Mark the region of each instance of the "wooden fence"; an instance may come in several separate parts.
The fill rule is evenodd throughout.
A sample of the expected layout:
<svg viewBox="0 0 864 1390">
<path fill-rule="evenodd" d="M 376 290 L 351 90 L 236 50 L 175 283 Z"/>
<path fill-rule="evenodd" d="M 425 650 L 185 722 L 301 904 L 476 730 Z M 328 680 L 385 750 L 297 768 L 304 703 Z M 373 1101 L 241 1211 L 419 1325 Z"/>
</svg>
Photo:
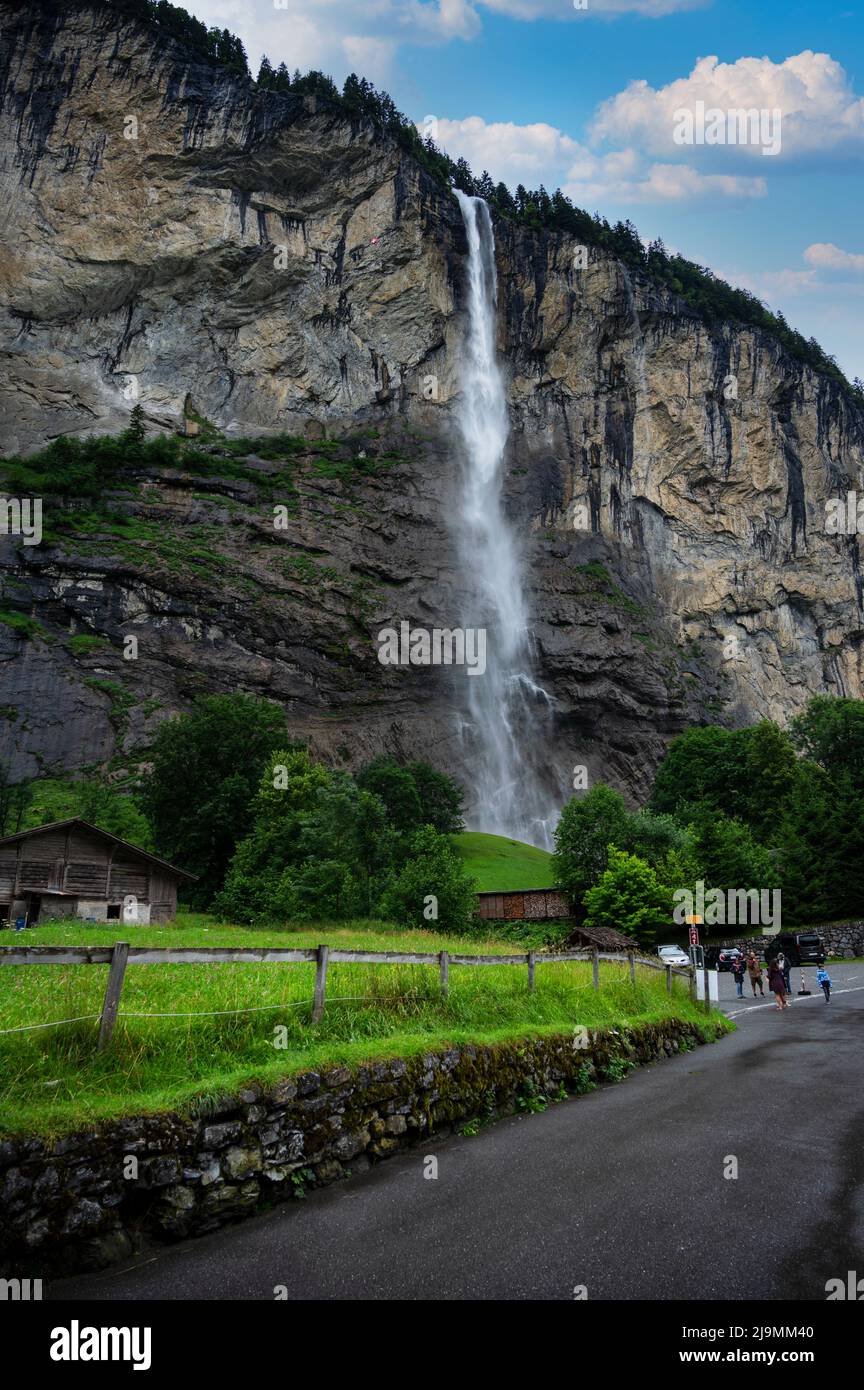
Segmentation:
<svg viewBox="0 0 864 1390">
<path fill-rule="evenodd" d="M 631 982 L 636 983 L 636 966 L 665 972 L 667 992 L 671 993 L 673 974 L 689 979 L 691 996 L 695 996 L 695 971 L 691 968 L 683 969 L 631 953 L 612 953 L 588 950 L 554 953 L 531 951 L 513 955 L 467 955 L 442 951 L 437 953 L 343 950 L 323 944 L 311 949 L 277 948 L 163 947 L 133 946 L 127 942 L 116 942 L 113 946 L 99 947 L 73 946 L 0 947 L 0 965 L 110 965 L 99 1026 L 98 1049 L 103 1050 L 112 1038 L 127 966 L 139 964 L 314 963 L 316 967 L 311 1022 L 320 1022 L 325 1009 L 328 966 L 333 963 L 430 965 L 438 967 L 442 997 L 449 993 L 449 966 L 527 966 L 528 991 L 534 992 L 537 961 L 547 964 L 592 961 L 592 986 L 598 990 L 600 960 L 628 964 Z M 706 979 L 706 1010 L 710 1009 Z"/>
</svg>

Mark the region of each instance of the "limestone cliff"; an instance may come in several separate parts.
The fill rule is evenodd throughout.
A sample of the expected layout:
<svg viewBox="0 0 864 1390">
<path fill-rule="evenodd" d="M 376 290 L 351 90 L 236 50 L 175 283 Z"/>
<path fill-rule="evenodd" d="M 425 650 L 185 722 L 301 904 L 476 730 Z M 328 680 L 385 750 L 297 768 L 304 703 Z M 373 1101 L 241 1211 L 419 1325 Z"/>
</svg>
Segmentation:
<svg viewBox="0 0 864 1390">
<path fill-rule="evenodd" d="M 143 758 L 155 723 L 201 690 L 247 689 L 283 701 L 290 724 L 331 761 L 350 766 L 382 748 L 461 770 L 453 671 L 381 668 L 372 637 L 388 621 L 451 625 L 458 610 L 459 579 L 448 522 L 459 455 L 453 421 L 464 327 L 464 234 L 456 201 L 395 145 L 314 100 L 269 94 L 98 8 L 1 7 L 0 448 L 24 453 L 59 435 L 119 431 L 139 401 L 152 430 L 176 430 L 188 414 L 229 437 L 279 433 L 302 437 L 287 466 L 254 453 L 229 462 L 205 427 L 213 468 L 136 474 L 110 501 L 126 523 L 51 524 L 39 547 L 2 537 L 3 608 L 33 616 L 29 637 L 0 624 L 3 755 L 17 777 L 44 767 L 131 766 Z M 789 718 L 816 691 L 861 695 L 862 594 L 857 538 L 825 535 L 825 500 L 862 484 L 864 419 L 847 392 L 789 357 L 770 336 L 729 324 L 711 330 L 681 302 L 593 248 L 584 269 L 575 269 L 572 240 L 498 224 L 499 347 L 507 366 L 511 423 L 507 503 L 526 549 L 539 677 L 555 701 L 539 761 L 563 795 L 576 762 L 641 798 L 668 737 L 690 721 Z M 138 659 L 123 660 L 127 635 L 138 636 Z M 287 527 L 273 529 L 274 504 L 287 506 Z"/>
</svg>

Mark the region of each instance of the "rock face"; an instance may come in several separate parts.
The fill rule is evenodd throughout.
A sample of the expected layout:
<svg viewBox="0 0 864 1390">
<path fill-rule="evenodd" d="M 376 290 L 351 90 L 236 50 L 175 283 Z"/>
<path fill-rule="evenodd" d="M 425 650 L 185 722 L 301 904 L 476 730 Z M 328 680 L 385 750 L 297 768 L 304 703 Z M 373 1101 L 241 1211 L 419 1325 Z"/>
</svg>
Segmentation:
<svg viewBox="0 0 864 1390">
<path fill-rule="evenodd" d="M 152 431 L 175 430 L 192 415 L 231 437 L 286 433 L 305 439 L 287 468 L 250 453 L 221 471 L 218 439 L 205 428 L 213 469 L 136 476 L 111 502 L 126 526 L 52 527 L 39 547 L 2 536 L 4 605 L 37 620 L 30 638 L 0 626 L 2 749 L 13 775 L 142 761 L 155 724 L 200 691 L 244 688 L 282 701 L 291 727 L 330 761 L 351 767 L 382 748 L 461 772 L 459 671 L 381 667 L 373 636 L 392 621 L 447 627 L 458 621 L 460 584 L 449 521 L 460 462 L 454 419 L 464 330 L 465 241 L 458 204 L 396 146 L 314 99 L 268 94 L 103 11 L 2 5 L 2 197 L 0 446 L 24 453 L 57 436 L 120 430 L 139 401 Z M 594 248 L 577 270 L 572 238 L 498 224 L 499 343 L 509 382 L 508 506 L 525 552 L 539 680 L 555 701 L 541 756 L 549 782 L 565 796 L 576 762 L 641 799 L 669 737 L 694 720 L 788 719 L 817 691 L 861 696 L 862 591 L 857 537 L 827 535 L 825 501 L 860 486 L 864 454 L 863 415 L 842 387 L 792 360 L 770 336 L 729 324 L 710 329 L 682 303 Z M 124 637 L 137 636 L 138 658 L 124 660 Z M 81 633 L 107 639 L 82 652 Z"/>
</svg>

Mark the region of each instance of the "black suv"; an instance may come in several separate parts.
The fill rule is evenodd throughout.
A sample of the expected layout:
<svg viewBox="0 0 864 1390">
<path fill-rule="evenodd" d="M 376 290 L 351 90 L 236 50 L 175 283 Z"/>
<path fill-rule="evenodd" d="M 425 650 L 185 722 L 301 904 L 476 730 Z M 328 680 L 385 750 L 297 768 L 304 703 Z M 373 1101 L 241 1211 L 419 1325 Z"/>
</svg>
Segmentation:
<svg viewBox="0 0 864 1390">
<path fill-rule="evenodd" d="M 722 948 L 714 946 L 705 947 L 705 966 L 710 969 L 715 969 L 719 972 L 731 972 L 737 960 L 742 958 L 742 952 L 737 948 Z"/>
<path fill-rule="evenodd" d="M 782 952 L 792 965 L 810 964 L 819 965 L 825 962 L 826 956 L 824 942 L 817 932 L 804 932 L 800 933 L 782 933 L 767 943 L 764 953 L 767 962 Z"/>
</svg>

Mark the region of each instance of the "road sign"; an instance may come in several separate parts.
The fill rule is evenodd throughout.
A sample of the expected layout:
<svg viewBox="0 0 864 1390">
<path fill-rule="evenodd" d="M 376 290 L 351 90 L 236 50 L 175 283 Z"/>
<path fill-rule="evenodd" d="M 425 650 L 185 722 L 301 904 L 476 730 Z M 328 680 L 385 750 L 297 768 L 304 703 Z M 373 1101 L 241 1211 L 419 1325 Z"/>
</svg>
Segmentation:
<svg viewBox="0 0 864 1390">
<path fill-rule="evenodd" d="M 697 927 L 691 926 L 689 930 L 689 944 L 696 947 L 699 943 L 699 932 Z"/>
</svg>

